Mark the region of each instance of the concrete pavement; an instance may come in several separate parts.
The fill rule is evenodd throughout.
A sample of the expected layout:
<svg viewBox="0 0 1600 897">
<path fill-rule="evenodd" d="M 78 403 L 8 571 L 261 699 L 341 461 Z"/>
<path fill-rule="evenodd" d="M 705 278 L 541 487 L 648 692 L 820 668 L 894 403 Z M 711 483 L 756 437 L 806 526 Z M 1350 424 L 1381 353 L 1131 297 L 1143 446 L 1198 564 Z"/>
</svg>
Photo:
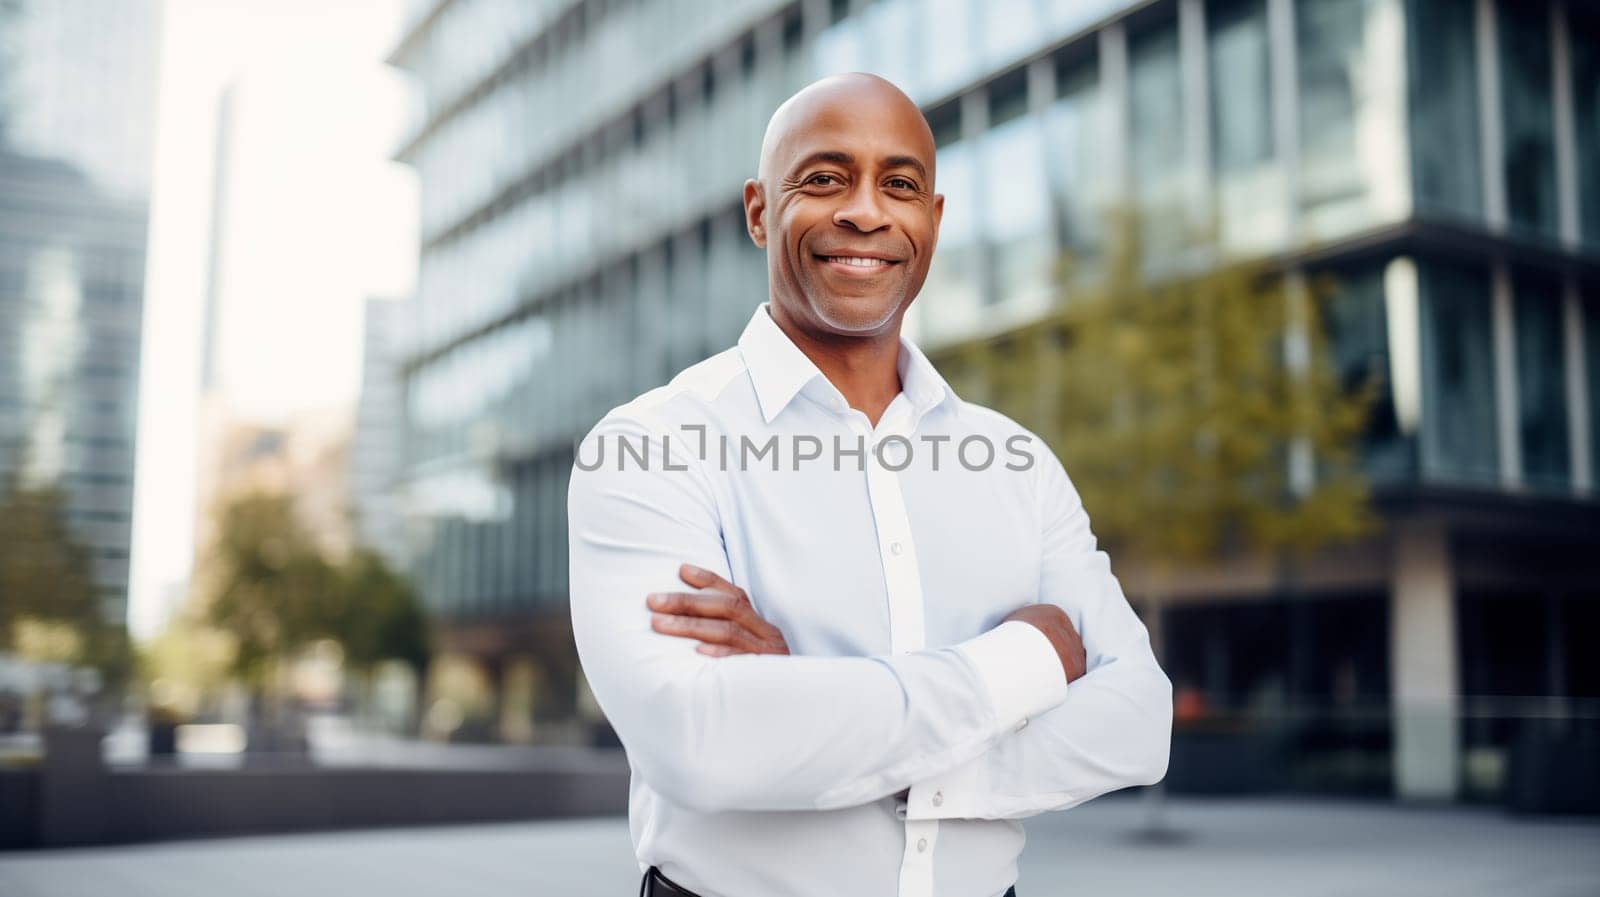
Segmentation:
<svg viewBox="0 0 1600 897">
<path fill-rule="evenodd" d="M 1449 895 L 1453 897 L 1594 897 L 1600 887 L 1600 819 L 1513 818 L 1494 808 L 1409 808 L 1369 802 L 1277 798 L 1169 800 L 1163 817 L 1175 838 L 1154 840 L 1137 836 L 1150 817 L 1144 799 L 1114 795 L 1069 811 L 1031 818 L 1018 893 L 1024 897 L 1070 894 L 1314 897 L 1361 895 Z M 467 897 L 632 897 L 639 883 L 624 818 L 250 837 L 134 846 L 0 854 L 0 895 L 7 897 L 206 897 L 223 893 L 235 897 L 434 897 L 445 893 Z"/>
</svg>

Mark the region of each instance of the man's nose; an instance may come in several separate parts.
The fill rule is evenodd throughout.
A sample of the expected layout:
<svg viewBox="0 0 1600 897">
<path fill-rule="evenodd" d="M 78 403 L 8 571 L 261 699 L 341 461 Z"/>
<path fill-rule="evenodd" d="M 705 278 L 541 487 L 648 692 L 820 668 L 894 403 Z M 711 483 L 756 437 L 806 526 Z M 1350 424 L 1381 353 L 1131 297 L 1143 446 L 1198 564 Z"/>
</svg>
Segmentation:
<svg viewBox="0 0 1600 897">
<path fill-rule="evenodd" d="M 879 194 L 874 184 L 868 181 L 860 181 L 847 193 L 844 201 L 835 212 L 833 218 L 835 224 L 842 227 L 849 227 L 862 232 L 871 232 L 886 226 L 890 223 Z"/>
</svg>

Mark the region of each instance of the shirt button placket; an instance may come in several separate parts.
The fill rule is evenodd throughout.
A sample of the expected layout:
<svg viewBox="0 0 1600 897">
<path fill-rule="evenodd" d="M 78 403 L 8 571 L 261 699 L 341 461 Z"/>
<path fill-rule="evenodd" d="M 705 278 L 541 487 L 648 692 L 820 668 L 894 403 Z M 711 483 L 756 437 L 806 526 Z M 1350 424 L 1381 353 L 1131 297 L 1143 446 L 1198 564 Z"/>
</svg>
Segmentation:
<svg viewBox="0 0 1600 897">
<path fill-rule="evenodd" d="M 883 447 L 881 463 L 877 446 L 869 435 L 867 470 L 869 498 L 876 523 L 888 597 L 891 634 L 891 652 L 896 654 L 920 650 L 925 646 L 924 599 L 899 473 L 891 468 L 905 465 L 907 446 L 896 439 Z M 904 820 L 906 837 L 899 882 L 899 897 L 931 897 L 933 889 L 932 868 L 938 820 Z M 911 786 L 908 806 L 921 800 L 936 807 L 943 804 L 942 792 L 936 792 L 931 801 L 923 796 L 930 786 L 925 783 Z M 886 420 L 881 439 L 897 435 L 910 439 L 897 420 Z"/>
</svg>

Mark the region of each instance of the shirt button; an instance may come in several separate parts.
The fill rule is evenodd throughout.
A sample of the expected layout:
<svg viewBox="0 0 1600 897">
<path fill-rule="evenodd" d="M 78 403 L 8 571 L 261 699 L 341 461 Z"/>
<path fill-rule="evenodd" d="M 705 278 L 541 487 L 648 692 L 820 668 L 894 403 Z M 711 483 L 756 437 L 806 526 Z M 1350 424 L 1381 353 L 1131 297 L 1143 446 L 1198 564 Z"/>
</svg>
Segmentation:
<svg viewBox="0 0 1600 897">
<path fill-rule="evenodd" d="M 917 850 L 920 852 L 925 852 L 927 848 L 927 838 L 919 838 L 917 845 Z"/>
<path fill-rule="evenodd" d="M 898 556 L 902 554 L 903 550 L 902 542 L 894 541 L 889 545 L 891 554 Z"/>
<path fill-rule="evenodd" d="M 932 798 L 932 802 L 933 806 L 938 807 L 942 806 L 943 802 L 942 792 L 936 792 Z"/>
<path fill-rule="evenodd" d="M 1015 731 L 1020 731 L 1028 725 L 1029 720 L 1025 717 L 1015 726 Z"/>
</svg>

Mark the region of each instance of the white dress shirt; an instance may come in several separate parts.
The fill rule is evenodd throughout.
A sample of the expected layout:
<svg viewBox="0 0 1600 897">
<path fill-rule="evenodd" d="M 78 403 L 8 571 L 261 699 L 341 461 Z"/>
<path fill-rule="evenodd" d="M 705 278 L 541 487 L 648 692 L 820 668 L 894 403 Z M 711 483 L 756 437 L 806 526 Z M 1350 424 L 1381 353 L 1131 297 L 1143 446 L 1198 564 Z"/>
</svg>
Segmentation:
<svg viewBox="0 0 1600 897">
<path fill-rule="evenodd" d="M 1077 493 L 1054 454 L 1035 435 L 1002 414 L 958 398 L 916 345 L 902 336 L 898 364 L 902 388 L 873 427 L 772 320 L 766 303 L 758 307 L 736 345 L 682 371 L 668 383 L 611 410 L 579 444 L 569 490 L 571 615 L 581 667 L 631 762 L 630 829 L 641 871 L 650 865 L 704 897 L 996 897 L 1014 883 L 1025 838 L 1021 817 L 1073 806 L 1114 789 L 1158 781 L 1166 772 L 1170 745 L 1171 687 L 1097 542 Z M 696 641 L 653 631 L 647 593 L 694 590 L 678 578 L 680 562 L 707 568 L 747 590 L 756 612 L 783 632 L 792 654 L 713 657 L 697 652 Z M 1028 623 L 999 621 L 1022 605 L 1044 602 L 1063 607 L 1083 637 L 1089 672 L 1069 685 L 1050 640 Z"/>
</svg>

